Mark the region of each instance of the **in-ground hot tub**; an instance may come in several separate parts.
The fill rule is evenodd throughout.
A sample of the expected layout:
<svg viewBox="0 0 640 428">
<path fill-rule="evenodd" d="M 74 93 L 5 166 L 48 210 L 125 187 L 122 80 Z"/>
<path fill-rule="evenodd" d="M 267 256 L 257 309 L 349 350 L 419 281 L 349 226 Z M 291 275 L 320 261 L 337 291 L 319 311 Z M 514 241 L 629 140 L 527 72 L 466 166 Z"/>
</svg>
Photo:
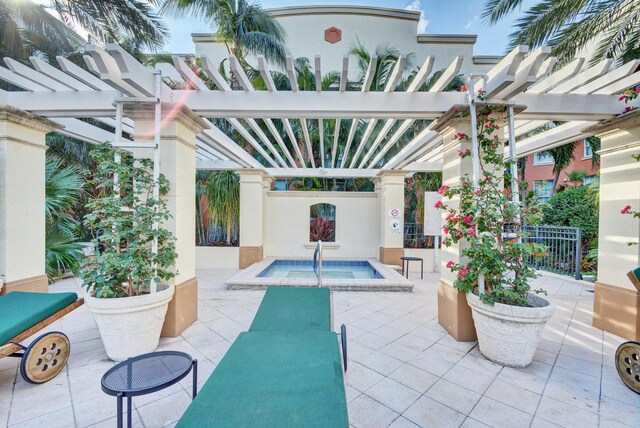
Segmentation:
<svg viewBox="0 0 640 428">
<path fill-rule="evenodd" d="M 381 263 L 376 259 L 333 259 L 329 258 L 323 260 L 322 276 L 322 285 L 336 291 L 412 291 L 414 285 L 392 268 Z M 313 269 L 313 261 L 309 259 L 297 258 L 279 258 L 269 257 L 245 269 L 225 282 L 229 289 L 247 289 L 252 288 L 261 289 L 271 286 L 289 286 L 312 287 L 318 285 L 318 280 Z"/>
</svg>

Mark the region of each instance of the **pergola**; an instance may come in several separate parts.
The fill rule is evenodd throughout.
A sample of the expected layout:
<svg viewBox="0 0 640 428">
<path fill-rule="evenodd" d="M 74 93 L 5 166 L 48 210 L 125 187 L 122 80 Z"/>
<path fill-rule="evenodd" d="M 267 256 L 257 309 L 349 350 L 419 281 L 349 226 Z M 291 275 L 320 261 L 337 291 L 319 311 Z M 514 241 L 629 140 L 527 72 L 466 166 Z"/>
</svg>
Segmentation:
<svg viewBox="0 0 640 428">
<path fill-rule="evenodd" d="M 399 58 L 383 91 L 370 91 L 377 58 L 371 60 L 359 90 L 348 90 L 349 56 L 344 56 L 339 84 L 329 90 L 299 90 L 293 58 L 287 58 L 286 73 L 291 84 L 291 91 L 278 91 L 265 58 L 257 57 L 258 67 L 267 90 L 256 90 L 236 57 L 229 57 L 229 67 L 238 85 L 231 86 L 208 56 L 201 57 L 202 71 L 212 83 L 205 83 L 179 56 L 173 56 L 173 66 L 184 81 L 186 89 L 173 89 L 163 82 L 161 73 L 144 66 L 118 45 L 86 45 L 84 57 L 89 72 L 63 57 L 57 57 L 59 69 L 36 57 L 29 58 L 33 68 L 5 57 L 6 68 L 0 67 L 0 79 L 19 88 L 18 92 L 0 90 L 0 105 L 48 120 L 45 128 L 91 143 L 111 142 L 129 151 L 157 149 L 162 135 L 171 134 L 171 151 L 159 156 L 178 190 L 172 208 L 175 212 L 174 231 L 184 242 L 178 251 L 190 265 L 179 269 L 188 283 L 194 276 L 192 240 L 189 236 L 193 206 L 193 178 L 183 179 L 180 170 L 229 169 L 255 177 L 241 180 L 240 249 L 241 267 L 262 257 L 262 221 L 242 210 L 262 210 L 263 177 L 358 177 L 378 179 L 381 219 L 390 207 L 403 206 L 402 185 L 405 174 L 421 171 L 444 171 L 444 181 L 455 182 L 466 169 L 452 154 L 454 133 L 469 129 L 469 124 L 456 123 L 451 112 L 461 107 L 483 103 L 465 93 L 443 91 L 461 70 L 462 57 L 455 58 L 427 92 L 419 90 L 433 73 L 434 57 L 427 57 L 405 92 L 394 90 L 405 71 L 406 58 Z M 608 59 L 589 66 L 581 57 L 554 71 L 557 61 L 546 46 L 530 52 L 526 46 L 517 46 L 486 74 L 471 76 L 472 87 L 483 90 L 485 102 L 513 107 L 512 128 L 507 127 L 510 145 L 505 145 L 505 155 L 520 157 L 599 133 L 599 129 L 613 129 L 623 116 L 625 125 L 635 130 L 624 136 L 610 134 L 612 147 L 603 139 L 603 153 L 618 147 L 636 147 L 640 138 L 635 137 L 640 121 L 636 113 L 623 113 L 625 105 L 619 100 L 621 92 L 640 84 L 640 60 L 618 66 Z M 394 262 L 402 250 L 402 242 L 382 226 L 379 257 L 385 262 Z M 225 120 L 248 144 L 246 150 L 208 119 Z M 316 88 L 322 88 L 322 60 L 318 55 L 313 61 Z M 419 121 L 421 127 L 407 143 L 397 148 L 404 134 Z M 325 120 L 336 119 L 334 138 L 325 138 Z M 292 125 L 297 120 L 302 131 L 302 144 L 298 144 Z M 112 133 L 85 120 L 89 117 L 116 130 Z M 350 121 L 348 134 L 340 134 L 340 121 Z M 166 130 L 178 125 L 192 133 L 192 143 L 178 128 Z M 363 136 L 356 138 L 359 121 L 365 120 Z M 193 154 L 178 147 L 180 142 L 193 145 Z M 319 129 L 317 141 L 309 131 L 311 123 Z M 181 213 L 181 202 L 191 204 L 191 212 Z M 617 275 L 603 281 L 617 286 Z M 619 250 L 605 247 L 613 259 Z M 550 121 L 563 121 L 560 126 L 546 126 Z M 275 121 L 280 121 L 285 133 L 279 133 Z M 602 177 L 603 193 L 609 183 Z M 601 236 L 608 231 L 601 223 Z M 10 132 L 0 138 L 15 138 Z M 442 282 L 449 281 L 443 271 Z M 634 195 L 632 187 L 626 194 Z"/>
</svg>

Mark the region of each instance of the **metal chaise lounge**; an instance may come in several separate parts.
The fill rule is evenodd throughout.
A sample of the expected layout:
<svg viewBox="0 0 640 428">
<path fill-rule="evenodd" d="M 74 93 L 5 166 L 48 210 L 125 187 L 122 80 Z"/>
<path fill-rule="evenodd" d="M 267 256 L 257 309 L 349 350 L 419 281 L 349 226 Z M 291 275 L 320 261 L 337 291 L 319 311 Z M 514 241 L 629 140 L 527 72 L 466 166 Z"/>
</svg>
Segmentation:
<svg viewBox="0 0 640 428">
<path fill-rule="evenodd" d="M 10 292 L 0 297 L 0 358 L 9 357 L 15 357 L 20 358 L 20 374 L 26 382 L 37 384 L 47 382 L 57 375 L 63 368 L 68 358 L 70 350 L 70 342 L 66 335 L 60 332 L 48 332 L 38 337 L 28 346 L 24 346 L 20 343 L 83 304 L 84 300 L 78 298 L 77 293 L 52 293 Z"/>
<path fill-rule="evenodd" d="M 336 427 L 349 427 L 342 361 L 336 333 L 331 331 L 330 290 L 321 288 L 269 287 L 249 331 L 241 333 L 200 391 L 178 423 L 177 427 Z M 343 350 L 342 359 L 346 358 L 343 336 Z"/>
</svg>

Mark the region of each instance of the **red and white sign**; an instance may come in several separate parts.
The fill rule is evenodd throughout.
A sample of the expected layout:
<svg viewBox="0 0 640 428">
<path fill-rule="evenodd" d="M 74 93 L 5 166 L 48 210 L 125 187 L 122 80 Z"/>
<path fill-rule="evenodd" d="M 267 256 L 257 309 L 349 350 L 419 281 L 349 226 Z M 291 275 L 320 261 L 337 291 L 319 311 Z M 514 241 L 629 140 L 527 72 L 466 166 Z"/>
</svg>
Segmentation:
<svg viewBox="0 0 640 428">
<path fill-rule="evenodd" d="M 390 209 L 389 212 L 389 217 L 392 218 L 399 218 L 400 214 L 398 209 Z"/>
</svg>

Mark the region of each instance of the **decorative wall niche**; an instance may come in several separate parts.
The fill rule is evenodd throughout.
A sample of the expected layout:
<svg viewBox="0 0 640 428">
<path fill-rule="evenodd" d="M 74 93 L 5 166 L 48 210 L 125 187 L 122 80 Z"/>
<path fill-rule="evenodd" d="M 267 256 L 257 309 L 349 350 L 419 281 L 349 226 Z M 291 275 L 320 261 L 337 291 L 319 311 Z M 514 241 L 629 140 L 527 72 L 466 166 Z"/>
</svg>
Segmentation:
<svg viewBox="0 0 640 428">
<path fill-rule="evenodd" d="M 325 203 L 310 205 L 310 242 L 315 242 L 319 241 L 328 242 L 335 242 L 335 227 L 336 205 Z"/>
</svg>

